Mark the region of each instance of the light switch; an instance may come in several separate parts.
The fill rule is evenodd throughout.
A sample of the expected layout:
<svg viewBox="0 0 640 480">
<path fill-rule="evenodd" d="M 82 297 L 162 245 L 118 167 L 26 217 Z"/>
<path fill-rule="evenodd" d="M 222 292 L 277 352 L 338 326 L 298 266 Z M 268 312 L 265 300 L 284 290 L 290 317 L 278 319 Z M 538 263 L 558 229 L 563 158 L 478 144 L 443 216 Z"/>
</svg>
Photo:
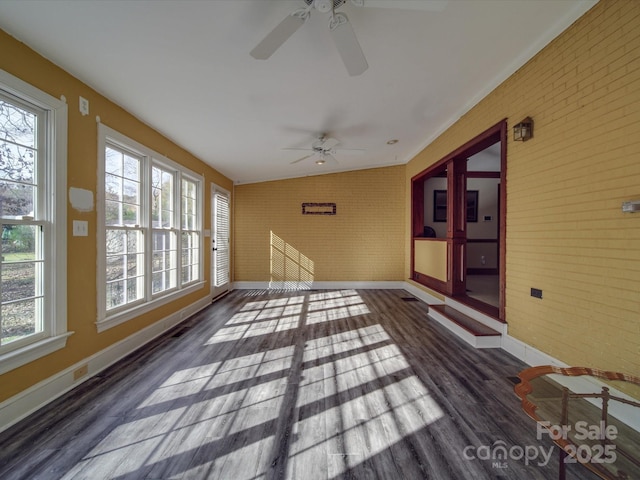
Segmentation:
<svg viewBox="0 0 640 480">
<path fill-rule="evenodd" d="M 73 236 L 88 236 L 88 221 L 82 221 L 74 220 L 73 223 Z"/>
</svg>

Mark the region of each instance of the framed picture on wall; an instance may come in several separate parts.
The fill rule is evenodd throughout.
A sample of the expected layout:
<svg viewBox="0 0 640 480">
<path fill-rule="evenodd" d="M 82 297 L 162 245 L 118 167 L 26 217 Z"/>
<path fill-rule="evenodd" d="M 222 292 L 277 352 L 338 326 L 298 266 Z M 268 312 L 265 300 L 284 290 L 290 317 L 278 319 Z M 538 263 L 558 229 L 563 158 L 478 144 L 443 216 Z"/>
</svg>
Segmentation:
<svg viewBox="0 0 640 480">
<path fill-rule="evenodd" d="M 433 217 L 433 222 L 447 222 L 447 190 L 434 190 Z M 478 190 L 468 190 L 466 193 L 466 222 L 478 222 Z"/>
<path fill-rule="evenodd" d="M 466 222 L 478 222 L 478 190 L 468 190 L 466 193 L 466 203 L 467 201 L 466 210 Z"/>
<path fill-rule="evenodd" d="M 433 222 L 446 222 L 447 218 L 447 190 L 434 190 L 433 217 Z"/>
</svg>

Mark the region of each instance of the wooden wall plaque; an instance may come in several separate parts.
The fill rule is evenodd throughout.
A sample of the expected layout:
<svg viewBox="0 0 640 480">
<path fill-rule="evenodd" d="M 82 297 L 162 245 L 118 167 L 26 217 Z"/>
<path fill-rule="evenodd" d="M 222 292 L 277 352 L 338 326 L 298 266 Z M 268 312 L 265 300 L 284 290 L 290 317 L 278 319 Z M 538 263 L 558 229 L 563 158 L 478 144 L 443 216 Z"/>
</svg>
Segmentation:
<svg viewBox="0 0 640 480">
<path fill-rule="evenodd" d="M 302 203 L 302 215 L 336 215 L 336 203 Z"/>
</svg>

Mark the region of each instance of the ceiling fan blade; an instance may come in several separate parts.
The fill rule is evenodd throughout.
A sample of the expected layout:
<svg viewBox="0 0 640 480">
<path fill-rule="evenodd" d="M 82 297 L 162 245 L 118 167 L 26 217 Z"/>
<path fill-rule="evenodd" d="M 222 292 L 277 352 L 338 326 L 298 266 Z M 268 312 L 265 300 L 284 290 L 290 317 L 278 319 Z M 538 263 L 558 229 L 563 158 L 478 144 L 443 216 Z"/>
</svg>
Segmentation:
<svg viewBox="0 0 640 480">
<path fill-rule="evenodd" d="M 317 146 L 320 148 L 324 150 L 330 150 L 332 149 L 340 143 L 337 139 L 329 137 L 330 138 L 326 138 Z"/>
<path fill-rule="evenodd" d="M 290 163 L 292 165 L 300 162 L 304 160 L 313 156 L 315 154 L 311 154 L 304 156 Z"/>
<path fill-rule="evenodd" d="M 355 5 L 361 7 L 386 8 L 410 10 L 432 11 L 439 12 L 444 10 L 449 0 L 350 0 Z"/>
<path fill-rule="evenodd" d="M 353 28 L 346 15 L 342 13 L 336 13 L 331 20 L 330 25 L 330 32 L 336 46 L 346 68 L 350 76 L 356 76 L 361 74 L 368 69 L 368 64 L 356 37 Z"/>
<path fill-rule="evenodd" d="M 303 10 L 294 12 L 282 20 L 250 53 L 253 58 L 263 60 L 267 59 L 288 39 L 304 24 L 308 15 Z"/>
<path fill-rule="evenodd" d="M 339 165 L 340 163 L 332 154 L 328 153 L 324 155 L 324 159 L 327 160 L 331 161 L 331 162 Z"/>
</svg>

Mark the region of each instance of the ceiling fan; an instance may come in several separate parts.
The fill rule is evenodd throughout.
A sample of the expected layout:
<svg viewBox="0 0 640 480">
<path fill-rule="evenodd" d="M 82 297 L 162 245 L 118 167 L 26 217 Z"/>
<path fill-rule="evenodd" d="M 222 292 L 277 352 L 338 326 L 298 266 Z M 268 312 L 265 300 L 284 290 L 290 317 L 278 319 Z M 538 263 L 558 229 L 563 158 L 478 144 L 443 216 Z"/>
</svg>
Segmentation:
<svg viewBox="0 0 640 480">
<path fill-rule="evenodd" d="M 335 11 L 345 4 L 348 0 L 302 0 L 306 6 L 294 11 L 281 21 L 250 53 L 252 57 L 263 60 L 267 59 L 307 21 L 313 9 L 330 16 L 329 29 L 331 35 L 344 64 L 350 76 L 358 76 L 368 69 L 368 64 L 356 36 L 353 28 L 346 14 Z M 369 7 L 441 11 L 449 0 L 349 0 L 352 4 L 358 7 Z"/>
<path fill-rule="evenodd" d="M 295 164 L 314 156 L 318 157 L 315 162 L 316 164 L 321 165 L 325 163 L 329 160 L 337 163 L 336 154 L 359 155 L 364 154 L 365 151 L 361 149 L 336 149 L 335 147 L 340 143 L 337 139 L 327 136 L 327 134 L 321 134 L 317 140 L 311 144 L 311 148 L 285 148 L 282 150 L 305 151 L 310 151 L 312 152 L 290 163 Z"/>
</svg>

